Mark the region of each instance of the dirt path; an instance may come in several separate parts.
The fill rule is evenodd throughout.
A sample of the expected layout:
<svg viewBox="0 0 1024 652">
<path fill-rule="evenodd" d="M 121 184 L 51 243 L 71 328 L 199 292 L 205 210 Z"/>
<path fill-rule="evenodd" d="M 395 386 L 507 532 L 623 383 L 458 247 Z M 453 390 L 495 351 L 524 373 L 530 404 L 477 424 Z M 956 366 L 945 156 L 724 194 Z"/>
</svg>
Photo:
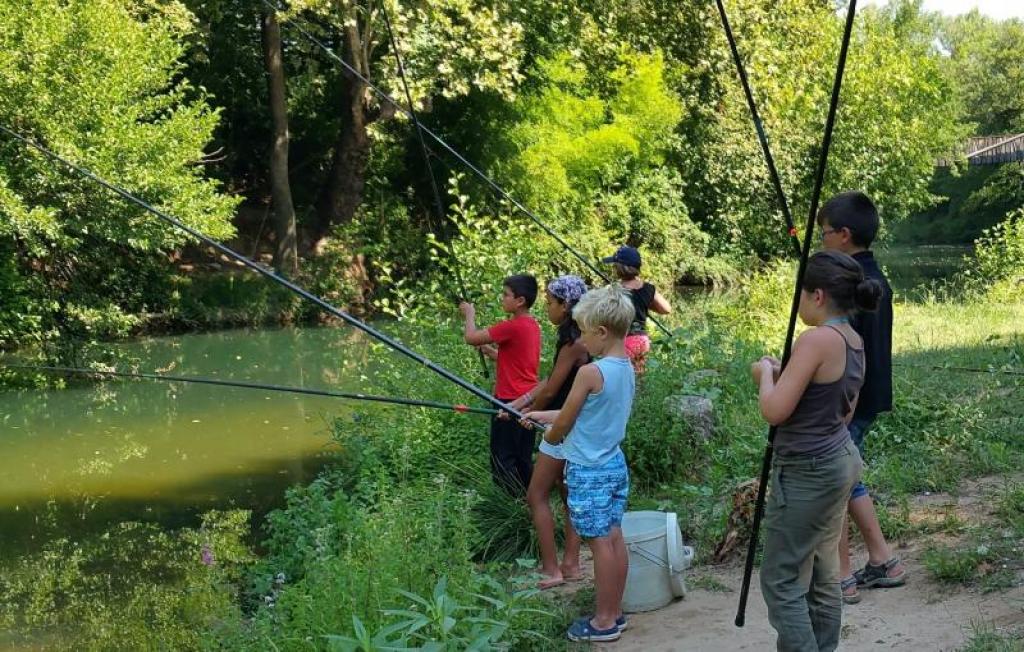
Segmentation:
<svg viewBox="0 0 1024 652">
<path fill-rule="evenodd" d="M 956 650 L 970 637 L 972 623 L 984 622 L 1001 629 L 1024 626 L 1024 590 L 1020 587 L 1005 592 L 986 594 L 965 590 L 951 593 L 927 580 L 912 554 L 905 554 L 911 579 L 906 586 L 893 589 L 864 591 L 862 603 L 844 608 L 843 649 L 851 651 L 889 649 L 916 650 Z M 686 598 L 658 611 L 632 615 L 629 629 L 614 649 L 625 651 L 699 651 L 768 650 L 774 648 L 775 635 L 767 621 L 766 610 L 755 579 L 748 606 L 746 626 L 740 630 L 734 624 L 742 566 L 731 566 L 706 573 L 733 590 L 711 591 L 693 588 Z"/>
<path fill-rule="evenodd" d="M 1011 589 L 987 594 L 973 588 L 943 586 L 930 580 L 919 559 L 930 540 L 948 538 L 939 534 L 912 540 L 898 549 L 908 567 L 908 584 L 900 588 L 862 591 L 862 603 L 844 607 L 842 651 L 899 649 L 904 650 L 957 650 L 972 636 L 972 627 L 980 625 L 1006 633 L 1024 633 L 1024 587 L 1020 581 Z M 696 566 L 688 575 L 689 595 L 655 612 L 632 614 L 629 629 L 619 642 L 595 647 L 635 652 L 774 650 L 775 634 L 767 622 L 766 611 L 755 574 L 744 629 L 733 626 L 743 565 L 736 563 L 719 566 Z M 911 521 L 938 520 L 954 512 L 962 521 L 978 523 L 989 520 L 987 495 L 1006 479 L 990 478 L 970 483 L 958 497 L 941 494 L 918 496 L 912 503 Z M 856 559 L 862 559 L 865 553 L 858 549 Z"/>
</svg>

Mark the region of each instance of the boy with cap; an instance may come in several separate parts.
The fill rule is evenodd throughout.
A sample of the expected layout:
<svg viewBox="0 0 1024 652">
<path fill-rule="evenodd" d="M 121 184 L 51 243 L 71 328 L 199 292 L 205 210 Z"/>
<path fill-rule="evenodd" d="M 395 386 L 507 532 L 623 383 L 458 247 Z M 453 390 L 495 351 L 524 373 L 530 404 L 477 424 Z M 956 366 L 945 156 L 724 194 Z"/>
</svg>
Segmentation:
<svg viewBox="0 0 1024 652">
<path fill-rule="evenodd" d="M 641 257 L 639 251 L 634 247 L 623 245 L 611 256 L 601 259 L 604 263 L 612 265 L 621 286 L 628 291 L 635 310 L 635 315 L 625 339 L 626 351 L 637 375 L 644 374 L 646 355 L 650 349 L 650 340 L 647 330 L 647 318 L 651 311 L 663 315 L 671 313 L 671 306 L 652 284 L 644 281 L 640 277 Z"/>
</svg>

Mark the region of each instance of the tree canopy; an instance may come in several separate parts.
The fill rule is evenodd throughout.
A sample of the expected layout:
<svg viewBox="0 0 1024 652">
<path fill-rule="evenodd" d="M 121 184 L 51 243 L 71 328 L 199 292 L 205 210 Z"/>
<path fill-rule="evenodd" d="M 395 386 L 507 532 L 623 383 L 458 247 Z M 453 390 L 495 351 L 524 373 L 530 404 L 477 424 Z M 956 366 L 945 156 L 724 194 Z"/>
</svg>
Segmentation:
<svg viewBox="0 0 1024 652">
<path fill-rule="evenodd" d="M 272 250 L 276 231 L 262 224 L 271 202 L 271 150 L 285 163 L 275 180 L 289 186 L 302 254 L 300 274 L 323 290 L 393 306 L 402 293 L 426 295 L 445 284 L 441 240 L 449 240 L 483 286 L 508 271 L 584 271 L 578 264 L 433 144 L 434 168 L 449 208 L 447 227 L 430 220 L 430 187 L 412 124 L 302 34 L 306 30 L 373 83 L 405 102 L 380 12 L 388 10 L 402 48 L 414 103 L 424 121 L 590 257 L 625 241 L 645 248 L 650 276 L 659 283 L 711 280 L 788 253 L 787 235 L 713 2 L 671 6 L 655 0 L 559 3 L 494 0 L 387 0 L 298 0 L 279 15 L 281 62 L 275 82 L 285 104 L 271 112 L 261 16 L 268 6 L 239 0 L 68 0 L 0 1 L 0 119 L 220 239 L 238 237 L 256 252 Z M 1024 35 L 1021 21 L 992 21 L 975 14 L 949 19 L 925 12 L 917 0 L 896 0 L 858 12 L 825 192 L 857 187 L 873 195 L 889 225 L 939 200 L 928 188 L 936 158 L 948 157 L 971 131 L 1022 129 L 1021 63 L 1012 56 Z M 178 271 L 167 259 L 180 256 L 183 240 L 136 209 L 5 139 L 0 144 L 0 244 L 7 261 L 0 276 L 8 302 L 22 302 L 5 317 L 5 342 L 67 328 L 71 314 L 126 315 L 175 310 Z M 845 12 L 819 0 L 736 0 L 726 4 L 792 209 L 799 218 L 806 209 Z"/>
</svg>

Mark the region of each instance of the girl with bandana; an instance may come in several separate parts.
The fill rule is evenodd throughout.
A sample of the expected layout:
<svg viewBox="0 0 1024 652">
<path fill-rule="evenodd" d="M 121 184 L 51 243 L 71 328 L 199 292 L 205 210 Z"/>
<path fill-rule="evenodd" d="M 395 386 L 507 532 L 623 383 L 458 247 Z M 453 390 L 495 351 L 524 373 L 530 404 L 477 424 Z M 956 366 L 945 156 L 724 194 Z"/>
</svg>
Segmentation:
<svg viewBox="0 0 1024 652">
<path fill-rule="evenodd" d="M 572 386 L 579 368 L 592 360 L 580 340 L 580 330 L 572 316 L 572 309 L 587 290 L 585 283 L 577 276 L 565 275 L 556 278 L 548 283 L 545 294 L 547 316 L 557 327 L 557 337 L 551 374 L 529 392 L 512 403 L 512 407 L 522 411 L 555 410 L 561 409 Z M 565 548 L 562 563 L 558 563 L 555 541 L 555 524 L 549 498 L 552 487 L 558 486 L 564 501 L 567 493 L 562 481 L 565 460 L 561 453 L 561 445 L 552 445 L 542 440 L 527 493 L 527 498 L 539 542 L 543 580 L 539 582 L 539 588 L 546 589 L 563 584 L 567 580 L 579 579 L 580 573 L 579 559 L 580 539 L 573 529 L 568 517 L 565 518 Z"/>
</svg>

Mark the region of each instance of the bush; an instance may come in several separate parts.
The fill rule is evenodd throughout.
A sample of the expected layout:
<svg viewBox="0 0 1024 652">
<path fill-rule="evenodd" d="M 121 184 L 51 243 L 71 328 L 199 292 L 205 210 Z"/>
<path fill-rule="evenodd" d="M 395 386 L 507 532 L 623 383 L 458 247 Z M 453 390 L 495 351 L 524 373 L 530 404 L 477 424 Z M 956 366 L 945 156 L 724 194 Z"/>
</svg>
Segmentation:
<svg viewBox="0 0 1024 652">
<path fill-rule="evenodd" d="M 53 540 L 39 552 L 21 560 L 0 574 L 0 625 L 14 636 L 9 641 L 31 646 L 45 642 L 46 647 L 61 649 L 198 649 L 207 633 L 239 619 L 235 588 L 252 556 L 242 541 L 248 532 L 248 512 L 208 512 L 198 530 L 164 531 L 154 524 L 123 523 L 85 541 Z"/>
<path fill-rule="evenodd" d="M 1001 223 L 984 231 L 983 235 L 975 242 L 973 282 L 986 294 L 990 294 L 992 300 L 1018 300 L 1024 297 L 1024 207 L 1009 213 Z"/>
<path fill-rule="evenodd" d="M 288 506 L 270 516 L 272 536 L 268 540 L 269 556 L 258 572 L 270 579 L 287 566 L 296 575 L 269 582 L 270 589 L 260 602 L 247 635 L 253 643 L 271 641 L 278 649 L 324 649 L 334 644 L 356 646 L 356 641 L 372 638 L 422 643 L 439 642 L 443 649 L 465 649 L 462 643 L 484 637 L 496 644 L 521 642 L 538 637 L 537 630 L 549 630 L 561 624 L 561 616 L 543 597 L 481 573 L 473 560 L 484 540 L 472 519 L 465 519 L 481 498 L 473 491 L 459 487 L 447 476 L 439 474 L 432 478 L 382 490 L 372 505 L 358 507 L 346 501 L 339 491 L 318 480 L 312 488 L 290 492 Z"/>
</svg>

